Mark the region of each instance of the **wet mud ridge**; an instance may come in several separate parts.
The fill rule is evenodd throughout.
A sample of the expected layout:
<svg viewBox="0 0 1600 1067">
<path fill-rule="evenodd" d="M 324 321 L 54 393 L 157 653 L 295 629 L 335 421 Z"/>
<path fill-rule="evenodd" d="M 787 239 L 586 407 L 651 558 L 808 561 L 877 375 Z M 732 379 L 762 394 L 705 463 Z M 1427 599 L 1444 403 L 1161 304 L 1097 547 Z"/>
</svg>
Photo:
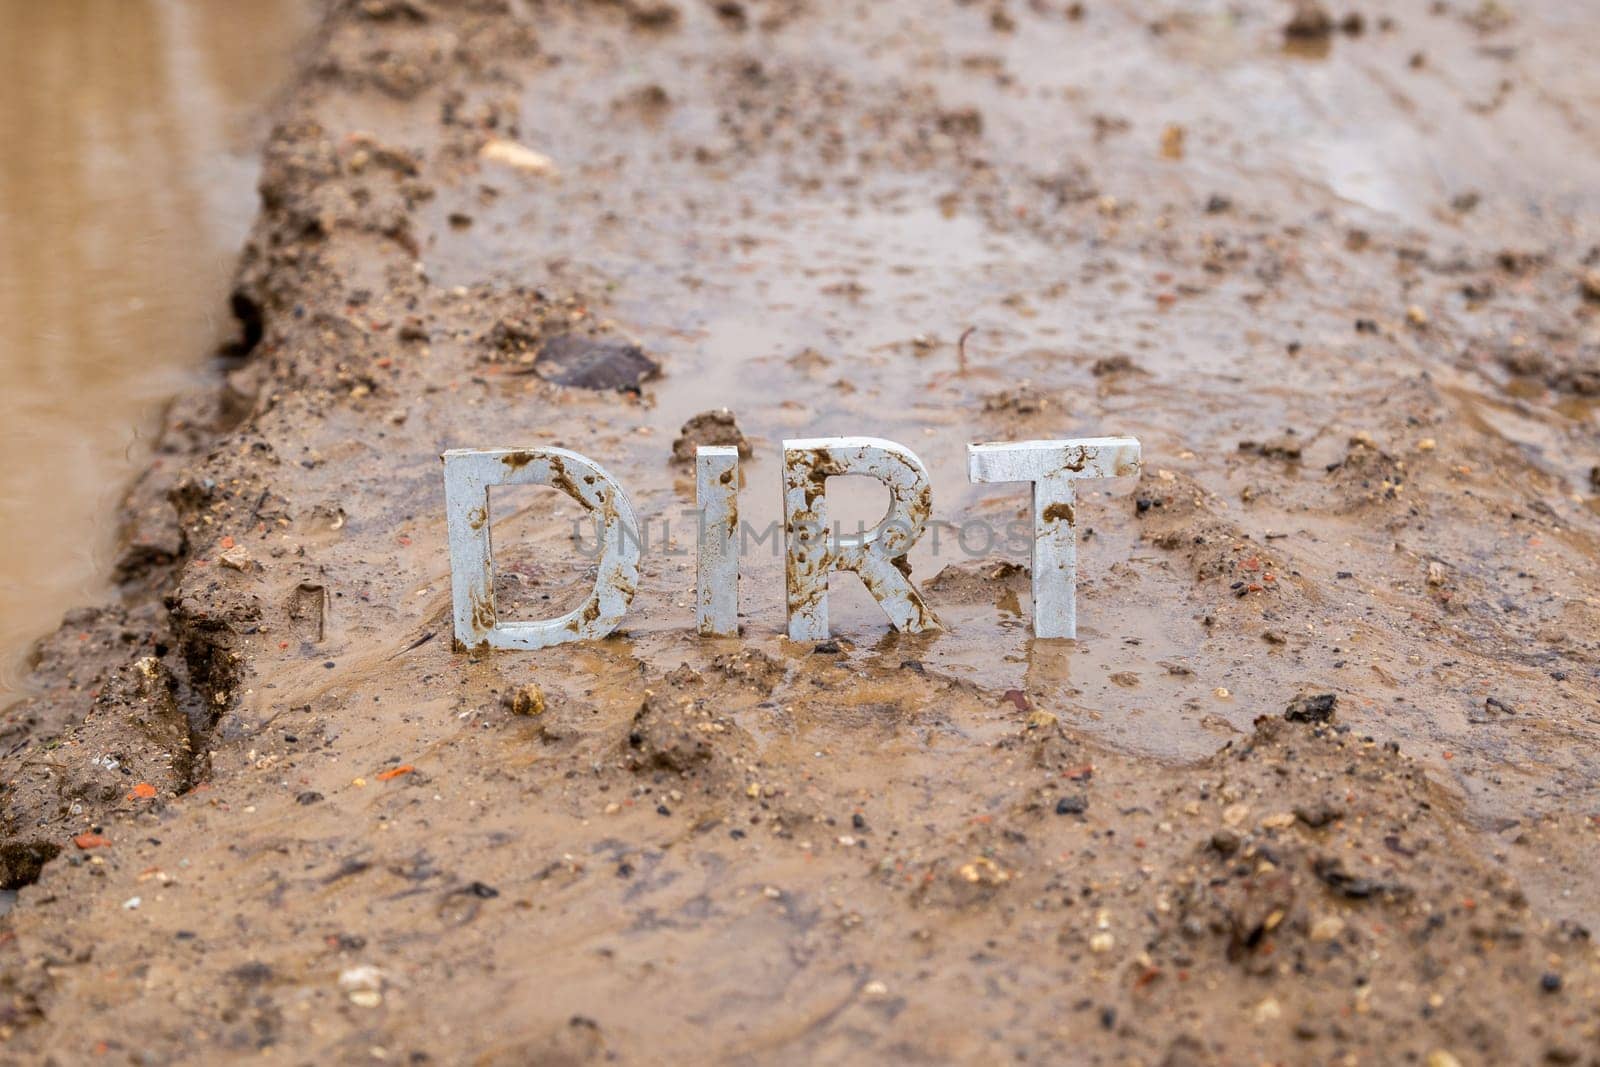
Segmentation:
<svg viewBox="0 0 1600 1067">
<path fill-rule="evenodd" d="M 4 713 L 0 874 L 17 899 L 0 923 L 0 1059 L 19 1062 L 550 1063 L 616 1062 L 1545 1063 L 1600 1062 L 1594 863 L 1600 784 L 1600 473 L 1600 142 L 1594 13 L 1566 3 L 1400 3 L 1371 11 L 1273 3 L 817 3 L 806 0 L 366 0 L 333 4 L 265 153 L 260 210 L 232 298 L 241 336 L 222 384 L 174 403 L 157 458 L 124 506 L 123 602 L 73 613 L 35 655 L 36 697 Z M 930 470 L 936 514 L 1008 522 L 1026 514 L 1026 494 L 965 481 L 967 441 L 1131 433 L 1145 450 L 1140 480 L 1080 494 L 1080 640 L 1030 642 L 1026 557 L 924 537 L 908 565 L 948 632 L 897 637 L 849 580 L 834 582 L 832 641 L 785 641 L 782 563 L 766 544 L 745 558 L 740 640 L 698 639 L 685 526 L 646 551 L 635 606 L 611 639 L 528 654 L 455 653 L 438 454 L 450 447 L 564 445 L 605 463 L 643 516 L 676 515 L 693 497 L 678 430 L 694 422 L 748 448 L 740 512 L 758 526 L 778 514 L 782 438 L 867 433 L 906 443 Z M 547 618 L 581 603 L 587 581 L 568 502 L 547 490 L 491 499 L 501 608 Z"/>
</svg>

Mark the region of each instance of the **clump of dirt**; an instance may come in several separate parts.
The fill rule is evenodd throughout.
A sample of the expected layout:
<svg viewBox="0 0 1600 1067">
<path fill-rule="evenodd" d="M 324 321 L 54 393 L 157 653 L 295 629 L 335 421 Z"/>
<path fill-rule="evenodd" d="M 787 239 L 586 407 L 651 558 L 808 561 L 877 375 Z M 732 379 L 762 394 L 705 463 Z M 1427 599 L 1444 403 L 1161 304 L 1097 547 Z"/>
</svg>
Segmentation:
<svg viewBox="0 0 1600 1067">
<path fill-rule="evenodd" d="M 1294 699 L 1286 710 L 1284 717 L 1290 722 L 1321 723 L 1332 722 L 1337 706 L 1337 695 L 1332 693 L 1299 696 Z"/>
<path fill-rule="evenodd" d="M 1016 416 L 1033 416 L 1050 412 L 1058 406 L 1056 398 L 1031 383 L 1025 382 L 1014 387 L 991 393 L 983 397 L 983 410 L 989 413 Z"/>
<path fill-rule="evenodd" d="M 1238 447 L 1241 452 L 1256 454 L 1266 458 L 1296 461 L 1302 457 L 1304 444 L 1292 428 L 1281 435 L 1262 441 L 1241 441 Z"/>
<path fill-rule="evenodd" d="M 752 453 L 752 446 L 739 427 L 734 413 L 725 407 L 698 413 L 684 423 L 672 446 L 672 459 L 678 463 L 693 463 L 698 447 L 734 447 L 742 458 L 748 458 Z"/>
<path fill-rule="evenodd" d="M 687 777 L 693 776 L 711 762 L 714 754 L 725 750 L 732 739 L 720 737 L 736 729 L 731 720 L 709 707 L 704 699 L 689 693 L 703 680 L 698 673 L 684 668 L 667 679 L 667 688 L 660 692 L 650 690 L 633 718 L 627 739 L 630 765 L 638 771 L 665 770 Z"/>
<path fill-rule="evenodd" d="M 1334 30 L 1334 19 L 1322 5 L 1314 0 L 1296 0 L 1293 13 L 1283 29 L 1289 38 L 1315 39 L 1330 36 Z"/>
</svg>

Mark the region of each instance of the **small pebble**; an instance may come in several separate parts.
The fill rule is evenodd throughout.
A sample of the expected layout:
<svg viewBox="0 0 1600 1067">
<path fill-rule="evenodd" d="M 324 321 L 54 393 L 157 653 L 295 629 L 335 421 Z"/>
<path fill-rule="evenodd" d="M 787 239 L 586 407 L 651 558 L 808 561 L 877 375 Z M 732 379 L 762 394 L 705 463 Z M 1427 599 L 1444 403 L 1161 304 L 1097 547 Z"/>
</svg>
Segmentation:
<svg viewBox="0 0 1600 1067">
<path fill-rule="evenodd" d="M 503 702 L 507 704 L 513 714 L 521 716 L 535 716 L 543 714 L 546 709 L 546 700 L 541 688 L 537 684 L 529 683 L 518 687 L 510 692 Z"/>
<path fill-rule="evenodd" d="M 511 167 L 522 172 L 542 177 L 558 177 L 558 170 L 554 162 L 544 154 L 515 142 L 497 138 L 492 138 L 484 144 L 479 154 L 481 159 Z"/>
<path fill-rule="evenodd" d="M 1343 919 L 1334 915 L 1326 915 L 1318 918 L 1313 922 L 1309 933 L 1310 939 L 1314 942 L 1327 942 L 1337 940 L 1343 933 L 1346 925 Z"/>
<path fill-rule="evenodd" d="M 1057 815 L 1081 814 L 1087 810 L 1087 798 L 1081 795 L 1061 796 L 1057 801 L 1054 810 Z"/>
<path fill-rule="evenodd" d="M 1600 301 L 1600 269 L 1590 269 L 1583 274 L 1581 280 L 1581 287 L 1583 295 L 1590 300 Z"/>
<path fill-rule="evenodd" d="M 254 562 L 252 556 L 243 545 L 236 545 L 218 554 L 218 560 L 222 566 L 242 572 L 249 570 Z"/>
<path fill-rule="evenodd" d="M 338 980 L 339 988 L 344 991 L 349 1001 L 359 1007 L 371 1008 L 379 1005 L 382 1001 L 382 989 L 385 983 L 384 973 L 378 968 L 369 964 L 364 964 L 342 970 Z"/>
</svg>

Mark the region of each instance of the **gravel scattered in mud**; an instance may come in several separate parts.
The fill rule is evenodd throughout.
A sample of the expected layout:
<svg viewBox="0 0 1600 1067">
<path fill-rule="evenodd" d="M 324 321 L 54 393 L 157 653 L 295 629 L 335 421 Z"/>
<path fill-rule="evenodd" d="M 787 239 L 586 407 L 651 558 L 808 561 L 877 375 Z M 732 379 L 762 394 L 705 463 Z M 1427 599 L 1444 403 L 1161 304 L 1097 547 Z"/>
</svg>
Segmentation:
<svg viewBox="0 0 1600 1067">
<path fill-rule="evenodd" d="M 221 387 L 176 402 L 154 465 L 125 506 L 124 604 L 74 613 L 36 655 L 38 697 L 5 712 L 0 889 L 21 891 L 0 924 L 0 1037 L 16 1062 L 452 1063 L 974 1061 L 1182 1064 L 1269 1062 L 1475 1064 L 1600 1062 L 1592 857 L 1599 816 L 1598 357 L 1594 16 L 1573 6 L 1403 3 L 1301 34 L 1306 5 L 1249 2 L 1202 9 L 1126 2 L 824 5 L 801 0 L 367 0 L 334 4 L 265 154 L 261 210 L 232 299 L 242 337 Z M 948 633 L 895 636 L 857 589 L 835 587 L 835 639 L 813 647 L 784 639 L 782 567 L 770 542 L 746 557 L 741 640 L 694 636 L 692 523 L 650 545 L 634 610 L 609 640 L 521 655 L 453 652 L 438 453 L 450 447 L 561 444 L 605 463 L 644 515 L 678 517 L 694 490 L 672 442 L 698 427 L 748 440 L 740 508 L 756 527 L 776 517 L 782 437 L 865 433 L 905 442 L 928 463 L 944 545 L 918 544 L 910 563 Z M 1030 642 L 1025 561 L 959 538 L 965 518 L 1018 519 L 1026 494 L 965 483 L 967 441 L 1119 432 L 1142 439 L 1145 475 L 1081 495 L 1080 641 Z M 503 601 L 544 616 L 582 599 L 586 578 L 567 501 L 535 492 L 494 504 Z"/>
</svg>

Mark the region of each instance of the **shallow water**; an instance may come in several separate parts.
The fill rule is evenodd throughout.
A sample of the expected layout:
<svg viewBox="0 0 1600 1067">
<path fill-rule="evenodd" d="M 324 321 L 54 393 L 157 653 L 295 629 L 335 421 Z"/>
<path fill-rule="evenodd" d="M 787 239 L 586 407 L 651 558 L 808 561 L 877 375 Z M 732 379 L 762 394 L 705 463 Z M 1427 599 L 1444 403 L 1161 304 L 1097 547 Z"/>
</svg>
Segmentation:
<svg viewBox="0 0 1600 1067">
<path fill-rule="evenodd" d="M 18 693 L 27 648 L 71 607 L 109 596 L 116 498 L 143 463 L 163 402 L 204 370 L 205 357 L 231 330 L 224 300 L 234 258 L 256 208 L 254 185 L 264 112 L 287 72 L 292 49 L 311 12 L 307 0 L 75 0 L 61 3 L 0 0 L 0 67 L 6 79 L 0 94 L 0 377 L 0 445 L 7 459 L 0 471 L 0 702 Z"/>
</svg>

